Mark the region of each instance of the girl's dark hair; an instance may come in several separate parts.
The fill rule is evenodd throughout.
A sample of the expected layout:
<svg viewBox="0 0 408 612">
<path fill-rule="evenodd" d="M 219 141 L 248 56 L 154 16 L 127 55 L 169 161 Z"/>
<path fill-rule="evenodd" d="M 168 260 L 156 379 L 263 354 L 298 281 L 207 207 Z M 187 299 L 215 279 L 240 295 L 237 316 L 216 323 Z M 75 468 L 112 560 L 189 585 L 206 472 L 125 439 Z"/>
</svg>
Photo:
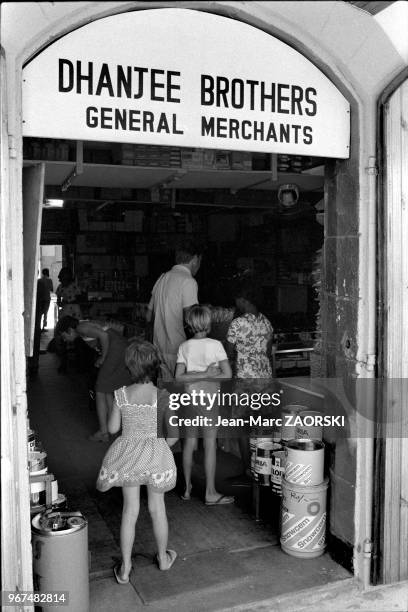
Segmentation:
<svg viewBox="0 0 408 612">
<path fill-rule="evenodd" d="M 75 330 L 76 329 L 79 322 L 80 321 L 76 318 L 69 315 L 67 315 L 63 317 L 57 322 L 55 329 L 55 335 L 60 335 L 64 332 L 66 332 L 71 328 Z"/>
<path fill-rule="evenodd" d="M 158 353 L 155 347 L 149 342 L 141 340 L 132 342 L 127 348 L 125 356 L 125 362 L 134 382 L 137 383 L 141 383 L 151 381 L 156 383 L 160 367 L 160 361 Z"/>
<path fill-rule="evenodd" d="M 252 304 L 258 307 L 261 300 L 260 292 L 258 287 L 252 283 L 247 280 L 237 284 L 235 288 L 234 293 L 235 298 L 242 298 L 246 300 Z"/>
</svg>

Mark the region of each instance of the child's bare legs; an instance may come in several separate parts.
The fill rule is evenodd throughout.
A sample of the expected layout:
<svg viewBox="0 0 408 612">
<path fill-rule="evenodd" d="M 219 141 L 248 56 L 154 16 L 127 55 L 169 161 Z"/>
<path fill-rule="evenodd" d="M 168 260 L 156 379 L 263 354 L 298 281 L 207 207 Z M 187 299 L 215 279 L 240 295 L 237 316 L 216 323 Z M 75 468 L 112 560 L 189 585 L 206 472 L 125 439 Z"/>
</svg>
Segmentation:
<svg viewBox="0 0 408 612">
<path fill-rule="evenodd" d="M 186 486 L 184 496 L 185 499 L 189 499 L 192 487 L 191 483 L 191 479 L 193 460 L 193 454 L 196 447 L 197 439 L 193 437 L 189 437 L 184 440 L 183 453 L 183 469 L 185 481 Z"/>
<path fill-rule="evenodd" d="M 107 425 L 113 403 L 113 394 L 109 393 L 105 393 L 97 391 L 96 394 L 96 407 L 97 415 L 99 423 L 99 432 L 102 434 L 108 434 L 108 430 Z"/>
<path fill-rule="evenodd" d="M 168 562 L 167 554 L 168 532 L 168 524 L 164 499 L 164 493 L 153 490 L 151 487 L 148 487 L 148 507 L 152 522 L 154 535 L 158 550 L 157 555 L 160 566 L 166 566 Z"/>
<path fill-rule="evenodd" d="M 132 487 L 122 487 L 123 497 L 123 505 L 121 526 L 120 533 L 120 542 L 122 557 L 122 563 L 120 573 L 120 577 L 125 580 L 128 578 L 132 565 L 131 559 L 132 551 L 135 535 L 135 528 L 139 512 L 140 502 L 140 486 L 134 486 Z"/>
<path fill-rule="evenodd" d="M 214 435 L 206 436 L 204 439 L 204 460 L 206 479 L 206 485 L 205 500 L 210 502 L 215 501 L 219 498 L 221 494 L 215 490 L 216 458 L 216 442 L 217 444 L 216 431 Z"/>
</svg>

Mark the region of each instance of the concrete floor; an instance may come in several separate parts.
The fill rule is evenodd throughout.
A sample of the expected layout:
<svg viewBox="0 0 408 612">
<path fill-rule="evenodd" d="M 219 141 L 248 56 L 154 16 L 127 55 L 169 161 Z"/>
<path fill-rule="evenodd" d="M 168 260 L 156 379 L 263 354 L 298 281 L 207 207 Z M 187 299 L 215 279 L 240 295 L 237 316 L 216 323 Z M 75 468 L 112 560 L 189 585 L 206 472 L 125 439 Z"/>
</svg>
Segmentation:
<svg viewBox="0 0 408 612">
<path fill-rule="evenodd" d="M 121 507 L 120 491 L 116 490 L 110 500 L 95 493 L 93 485 L 107 445 L 87 442 L 87 436 L 96 429 L 96 414 L 89 409 L 86 387 L 81 377 L 72 366 L 65 375 L 58 374 L 56 356 L 46 352 L 40 356 L 40 374 L 28 384 L 29 419 L 31 427 L 37 432 L 48 455 L 48 469 L 57 477 L 60 491 L 65 493 L 71 506 L 81 510 L 88 521 L 89 547 L 91 554 L 90 588 L 91 609 L 100 612 L 132 609 L 138 611 L 147 608 L 153 612 L 168 610 L 186 611 L 243 609 L 278 610 L 279 600 L 306 592 L 312 586 L 316 589 L 339 585 L 340 591 L 349 590 L 354 582 L 350 574 L 332 560 L 328 554 L 308 560 L 291 557 L 280 551 L 275 526 L 269 521 L 256 525 L 250 515 L 250 489 L 230 489 L 226 479 L 237 469 L 236 459 L 224 453 L 219 464 L 217 483 L 223 493 L 237 493 L 237 505 L 220 508 L 207 508 L 202 503 L 203 475 L 199 465 L 195 473 L 194 484 L 197 496 L 190 507 L 179 499 L 177 491 L 169 494 L 167 505 L 170 529 L 170 544 L 175 541 L 180 555 L 170 573 L 159 572 L 152 562 L 154 552 L 144 534 L 148 529 L 147 515 L 139 518 L 139 532 L 143 537 L 137 541 L 134 576 L 128 585 L 120 586 L 112 578 L 112 565 L 119 556 L 118 529 Z M 52 336 L 49 331 L 42 339 L 43 350 Z M 242 530 L 242 546 L 237 545 L 237 534 Z"/>
</svg>

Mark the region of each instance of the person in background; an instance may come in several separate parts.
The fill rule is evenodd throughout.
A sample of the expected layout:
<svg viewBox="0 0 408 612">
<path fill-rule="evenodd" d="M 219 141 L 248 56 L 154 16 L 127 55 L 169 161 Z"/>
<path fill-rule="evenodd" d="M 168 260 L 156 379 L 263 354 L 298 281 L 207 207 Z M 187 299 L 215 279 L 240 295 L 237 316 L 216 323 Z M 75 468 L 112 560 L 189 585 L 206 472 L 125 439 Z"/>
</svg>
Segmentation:
<svg viewBox="0 0 408 612">
<path fill-rule="evenodd" d="M 176 551 L 167 549 L 168 537 L 168 525 L 164 497 L 164 493 L 174 488 L 177 474 L 175 462 L 170 447 L 174 445 L 178 439 L 178 429 L 169 427 L 165 434 L 168 438 L 160 437 L 165 423 L 169 423 L 168 402 L 168 395 L 166 391 L 157 389 L 155 384 L 160 366 L 159 356 L 154 346 L 146 341 L 137 341 L 130 344 L 126 351 L 125 362 L 131 374 L 132 383 L 115 391 L 115 399 L 108 423 L 109 432 L 115 434 L 122 426 L 122 435 L 115 440 L 104 457 L 95 488 L 103 492 L 113 487 L 122 487 L 123 497 L 123 507 L 120 537 L 122 561 L 114 567 L 114 575 L 118 584 L 127 584 L 132 567 L 131 555 L 135 536 L 135 528 L 140 508 L 140 485 L 147 485 L 148 505 L 157 547 L 156 561 L 160 570 L 165 571 L 171 568 L 177 556 Z"/>
<path fill-rule="evenodd" d="M 181 344 L 178 351 L 175 377 L 177 381 L 185 382 L 185 392 L 196 390 L 211 394 L 217 393 L 219 386 L 216 382 L 207 379 L 230 379 L 233 374 L 224 348 L 221 342 L 207 337 L 211 326 L 211 310 L 205 306 L 195 305 L 190 308 L 186 316 L 186 322 L 190 330 L 194 334 L 192 338 Z M 186 431 L 183 450 L 183 465 L 185 481 L 185 491 L 182 499 L 186 501 L 190 499 L 191 491 L 191 476 L 193 460 L 193 453 L 197 444 L 198 433 L 201 428 L 204 442 L 206 486 L 205 495 L 205 505 L 223 505 L 233 503 L 235 498 L 220 494 L 215 487 L 217 430 L 216 426 L 194 427 L 190 426 Z M 207 410 L 207 406 L 203 404 L 198 407 L 188 406 L 188 417 L 200 415 L 212 418 L 212 422 L 217 421 L 217 408 L 213 407 L 210 414 Z"/>
<path fill-rule="evenodd" d="M 238 383 L 237 388 L 251 392 L 257 392 L 262 379 L 271 379 L 273 375 L 271 360 L 272 358 L 273 328 L 270 322 L 258 309 L 258 291 L 248 279 L 239 284 L 235 290 L 235 303 L 240 316 L 233 319 L 227 331 L 227 353 L 234 365 L 234 378 L 247 381 L 243 386 Z M 249 439 L 241 436 L 238 440 L 243 468 L 243 473 L 236 478 L 236 485 L 248 484 L 247 480 L 249 475 L 250 457 Z"/>
<path fill-rule="evenodd" d="M 74 342 L 78 335 L 84 339 L 95 339 L 99 342 L 100 355 L 94 363 L 99 369 L 95 384 L 96 398 L 96 408 L 99 425 L 99 430 L 89 437 L 89 441 L 100 442 L 109 442 L 108 421 L 112 408 L 114 391 L 124 385 L 129 385 L 132 381 L 131 376 L 125 364 L 125 354 L 128 344 L 126 338 L 113 329 L 104 329 L 100 325 L 86 321 L 82 321 L 70 316 L 65 316 L 58 321 L 56 328 L 56 335 L 62 338 L 63 342 Z"/>
<path fill-rule="evenodd" d="M 38 279 L 37 286 L 37 290 L 42 320 L 42 331 L 47 331 L 47 316 L 50 304 L 51 298 L 51 294 L 53 291 L 53 283 L 49 276 L 49 269 L 45 267 L 42 271 L 42 275 L 40 279 Z"/>
<path fill-rule="evenodd" d="M 79 300 L 81 293 L 81 289 L 75 281 L 71 271 L 68 267 L 62 267 L 58 276 L 60 283 L 56 289 L 57 303 L 59 310 L 59 319 L 67 315 L 80 319 L 82 315 L 81 309 L 79 304 Z"/>
<path fill-rule="evenodd" d="M 147 323 L 153 322 L 153 343 L 159 351 L 162 363 L 162 376 L 164 380 L 171 380 L 174 376 L 178 348 L 186 339 L 184 327 L 184 321 L 187 310 L 193 305 L 198 303 L 198 286 L 194 277 L 198 272 L 201 261 L 201 256 L 195 245 L 188 243 L 176 252 L 176 263 L 171 270 L 161 275 L 154 285 L 146 316 Z"/>
</svg>

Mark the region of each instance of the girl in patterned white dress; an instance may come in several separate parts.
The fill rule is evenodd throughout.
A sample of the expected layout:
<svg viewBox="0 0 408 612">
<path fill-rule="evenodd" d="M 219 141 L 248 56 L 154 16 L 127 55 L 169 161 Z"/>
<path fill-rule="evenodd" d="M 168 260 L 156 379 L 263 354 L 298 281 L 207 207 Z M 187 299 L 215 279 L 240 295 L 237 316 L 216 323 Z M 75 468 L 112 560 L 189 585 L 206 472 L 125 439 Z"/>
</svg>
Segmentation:
<svg viewBox="0 0 408 612">
<path fill-rule="evenodd" d="M 126 352 L 125 361 L 135 383 L 115 391 L 115 399 L 108 425 L 110 434 L 117 433 L 122 426 L 122 434 L 111 445 L 103 460 L 96 484 L 98 490 L 105 491 L 114 486 L 122 486 L 123 496 L 123 507 L 120 537 L 122 560 L 114 569 L 115 578 L 119 584 L 127 584 L 132 567 L 131 558 L 140 503 L 140 485 L 147 485 L 148 497 L 148 506 L 158 551 L 156 558 L 160 570 L 169 570 L 177 556 L 176 551 L 167 549 L 168 527 L 164 498 L 164 493 L 174 488 L 176 481 L 176 467 L 170 447 L 175 444 L 178 438 L 178 429 L 167 426 L 167 434 L 174 437 L 160 437 L 165 417 L 168 413 L 167 391 L 157 389 L 153 381 L 156 381 L 159 369 L 159 359 L 155 346 L 145 341 L 136 341 L 129 345 Z"/>
</svg>

